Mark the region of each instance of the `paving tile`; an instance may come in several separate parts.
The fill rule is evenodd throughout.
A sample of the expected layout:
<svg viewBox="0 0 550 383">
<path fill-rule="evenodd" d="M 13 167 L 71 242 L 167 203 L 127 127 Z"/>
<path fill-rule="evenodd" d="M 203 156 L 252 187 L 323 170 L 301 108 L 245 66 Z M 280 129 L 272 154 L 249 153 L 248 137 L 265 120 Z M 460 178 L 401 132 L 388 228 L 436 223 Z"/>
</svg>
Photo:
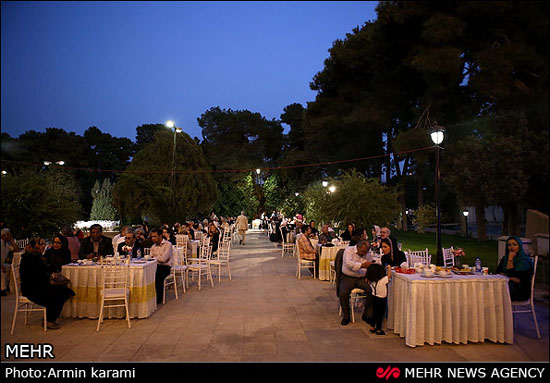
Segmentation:
<svg viewBox="0 0 550 383">
<path fill-rule="evenodd" d="M 280 257 L 280 249 L 268 241 L 266 234 L 252 233 L 247 236 L 247 246 L 232 246 L 232 281 L 223 273 L 221 283 L 216 279 L 213 288 L 207 283 L 199 293 L 195 280 L 185 295 L 181 293 L 178 300 L 169 292 L 166 304 L 160 306 L 148 319 L 132 319 L 130 330 L 123 319 L 105 320 L 99 333 L 95 331 L 97 320 L 61 318 L 62 329 L 55 331 L 42 332 L 41 317 L 34 314 L 28 326 L 24 325 L 22 317 L 18 319 L 15 334 L 10 335 L 14 301 L 13 293 L 3 298 L 1 310 L 2 350 L 5 343 L 53 343 L 57 361 L 148 361 L 207 362 L 312 362 L 305 367 L 316 368 L 318 362 L 410 361 L 549 361 L 548 332 L 549 313 L 547 300 L 536 305 L 538 322 L 543 336 L 542 340 L 535 339 L 533 320 L 527 315 L 517 321 L 513 345 L 494 344 L 490 342 L 464 345 L 445 344 L 412 348 L 405 345 L 404 339 L 389 331 L 387 336 L 381 337 L 368 333 L 368 326 L 360 320 L 361 309 L 357 309 L 356 322 L 341 327 L 335 287 L 326 281 L 314 280 L 306 274 L 300 281 L 295 277 L 296 259 L 290 256 Z"/>
</svg>

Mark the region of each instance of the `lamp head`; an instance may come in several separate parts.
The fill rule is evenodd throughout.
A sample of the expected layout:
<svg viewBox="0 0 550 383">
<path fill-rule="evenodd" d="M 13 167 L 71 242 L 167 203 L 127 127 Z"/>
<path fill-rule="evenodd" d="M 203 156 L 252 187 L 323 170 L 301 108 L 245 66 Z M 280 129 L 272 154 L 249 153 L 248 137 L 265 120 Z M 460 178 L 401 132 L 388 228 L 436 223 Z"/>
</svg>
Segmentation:
<svg viewBox="0 0 550 383">
<path fill-rule="evenodd" d="M 328 186 L 328 182 L 326 181 L 322 181 L 322 185 L 323 187 L 327 187 Z"/>
<path fill-rule="evenodd" d="M 463 214 L 466 218 L 469 214 L 469 211 L 468 210 L 464 210 L 463 213 Z"/>
<path fill-rule="evenodd" d="M 175 127 L 175 125 L 174 121 L 170 120 L 169 120 L 165 122 L 165 125 L 166 127 L 171 129 Z"/>
<path fill-rule="evenodd" d="M 444 134 L 445 130 L 442 126 L 435 125 L 430 133 L 431 138 L 435 145 L 438 145 L 442 143 L 444 139 Z"/>
</svg>

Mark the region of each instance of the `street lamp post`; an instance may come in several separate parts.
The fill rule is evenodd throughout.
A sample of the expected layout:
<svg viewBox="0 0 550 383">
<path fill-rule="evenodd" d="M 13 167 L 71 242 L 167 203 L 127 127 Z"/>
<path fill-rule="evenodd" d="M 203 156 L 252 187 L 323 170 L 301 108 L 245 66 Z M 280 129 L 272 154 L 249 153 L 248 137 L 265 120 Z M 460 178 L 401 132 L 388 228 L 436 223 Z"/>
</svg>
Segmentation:
<svg viewBox="0 0 550 383">
<path fill-rule="evenodd" d="M 465 218 L 465 235 L 467 239 L 468 237 L 468 219 L 469 211 L 464 209 L 463 214 Z"/>
<path fill-rule="evenodd" d="M 437 265 L 443 265 L 443 259 L 441 237 L 441 225 L 440 202 L 440 152 L 441 148 L 440 145 L 444 139 L 444 135 L 445 129 L 442 127 L 436 125 L 430 133 L 431 138 L 435 145 L 436 149 L 436 164 L 435 187 L 436 206 L 437 214 Z"/>
<path fill-rule="evenodd" d="M 171 172 L 170 187 L 172 191 L 172 207 L 173 209 L 172 211 L 174 214 L 175 210 L 175 163 L 176 141 L 176 134 L 181 132 L 182 130 L 181 128 L 177 128 L 174 121 L 169 120 L 165 122 L 165 126 L 170 129 L 174 129 L 173 142 L 172 165 Z"/>
</svg>

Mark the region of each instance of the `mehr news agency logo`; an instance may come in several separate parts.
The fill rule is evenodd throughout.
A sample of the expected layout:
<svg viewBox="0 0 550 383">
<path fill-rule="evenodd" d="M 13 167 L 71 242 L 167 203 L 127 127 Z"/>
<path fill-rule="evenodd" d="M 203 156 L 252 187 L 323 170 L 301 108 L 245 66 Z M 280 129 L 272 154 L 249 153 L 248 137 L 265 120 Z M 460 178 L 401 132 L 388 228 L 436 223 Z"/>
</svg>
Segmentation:
<svg viewBox="0 0 550 383">
<path fill-rule="evenodd" d="M 404 374 L 401 378 L 428 379 L 447 379 L 451 378 L 464 379 L 481 379 L 485 378 L 496 379 L 542 379 L 545 371 L 545 367 L 498 367 L 448 367 L 444 368 L 438 367 L 418 367 L 404 368 Z M 389 365 L 386 367 L 378 367 L 376 370 L 376 377 L 387 381 L 399 378 L 402 374 L 400 367 L 393 367 Z"/>
</svg>

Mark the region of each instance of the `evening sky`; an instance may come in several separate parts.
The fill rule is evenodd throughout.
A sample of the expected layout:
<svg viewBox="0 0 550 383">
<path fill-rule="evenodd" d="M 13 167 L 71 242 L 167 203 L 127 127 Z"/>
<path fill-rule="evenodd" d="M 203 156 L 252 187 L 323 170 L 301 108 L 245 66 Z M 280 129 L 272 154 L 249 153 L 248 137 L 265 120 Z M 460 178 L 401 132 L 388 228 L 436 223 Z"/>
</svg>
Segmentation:
<svg viewBox="0 0 550 383">
<path fill-rule="evenodd" d="M 50 126 L 82 134 L 89 126 L 96 126 L 104 132 L 134 140 L 137 126 L 149 123 L 161 123 L 170 118 L 190 136 L 202 138 L 197 118 L 211 107 L 258 112 L 268 119 L 279 119 L 286 105 L 314 101 L 315 93 L 308 87 L 315 74 L 323 69 L 324 61 L 329 55 L 328 50 L 336 39 L 343 39 L 356 27 L 376 18 L 376 2 L 121 2 L 3 2 L 1 6 L 1 130 L 15 137 L 28 130 L 44 131 Z"/>
</svg>

